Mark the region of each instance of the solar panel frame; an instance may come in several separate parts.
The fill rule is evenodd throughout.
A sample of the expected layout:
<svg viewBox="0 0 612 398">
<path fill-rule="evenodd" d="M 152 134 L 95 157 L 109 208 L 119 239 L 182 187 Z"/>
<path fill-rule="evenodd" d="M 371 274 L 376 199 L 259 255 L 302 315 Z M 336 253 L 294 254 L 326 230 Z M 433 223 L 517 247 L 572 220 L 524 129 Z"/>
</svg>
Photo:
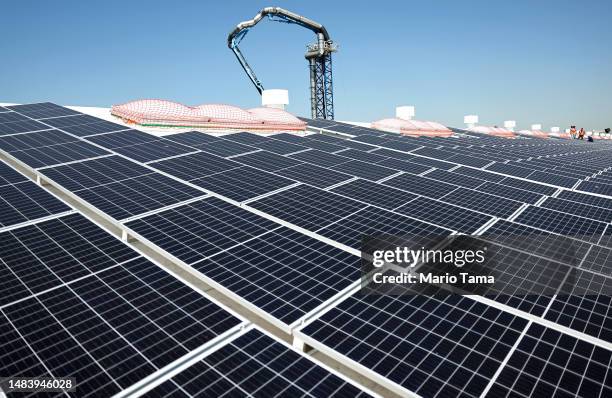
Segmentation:
<svg viewBox="0 0 612 398">
<path fill-rule="evenodd" d="M 31 181 L 26 181 L 8 185 L 0 186 L 0 228 L 6 228 L 26 223 L 71 211 L 70 207 L 53 195 Z"/>
<path fill-rule="evenodd" d="M 44 130 L 48 130 L 49 126 L 34 120 L 23 120 L 18 122 L 2 123 L 0 125 L 0 136 L 4 136 L 24 133 Z"/>
<path fill-rule="evenodd" d="M 475 210 L 487 214 L 503 218 L 506 218 L 510 216 L 523 206 L 523 203 L 493 195 L 460 187 L 458 189 L 440 198 L 440 200 L 453 204 Z"/>
<path fill-rule="evenodd" d="M 362 179 L 358 179 L 331 189 L 330 191 L 368 204 L 373 205 L 389 210 L 393 210 L 406 204 L 414 200 L 418 196 L 407 192 L 389 187 L 366 180 Z"/>
<path fill-rule="evenodd" d="M 369 163 L 357 160 L 353 160 L 329 167 L 334 170 L 372 181 L 378 181 L 390 177 L 399 173 L 399 171 Z"/>
<path fill-rule="evenodd" d="M 98 147 L 82 141 L 77 141 L 55 145 L 10 152 L 9 155 L 24 164 L 35 169 L 57 165 L 71 162 L 78 161 L 109 155 L 112 153 Z"/>
<path fill-rule="evenodd" d="M 315 165 L 325 167 L 330 167 L 334 166 L 351 161 L 351 159 L 337 155 L 313 149 L 314 150 L 310 150 L 288 155 L 291 158 Z"/>
<path fill-rule="evenodd" d="M 513 221 L 548 231 L 557 233 L 571 237 L 576 239 L 589 241 L 595 243 L 600 239 L 606 228 L 606 224 L 602 222 L 564 213 L 554 210 L 531 206 L 529 206 Z"/>
<path fill-rule="evenodd" d="M 182 179 L 188 181 L 198 178 L 203 177 L 230 170 L 235 168 L 242 167 L 241 163 L 205 152 L 194 153 L 159 161 L 149 165 L 154 168 L 168 174 Z"/>
<path fill-rule="evenodd" d="M 437 199 L 450 194 L 459 188 L 458 186 L 430 179 L 425 177 L 408 174 L 401 174 L 401 175 L 394 177 L 383 182 L 383 184 L 410 192 L 416 194 Z"/>
<path fill-rule="evenodd" d="M 47 118 L 81 114 L 80 112 L 48 102 L 41 103 L 7 106 L 7 108 L 33 119 L 45 119 Z"/>
<path fill-rule="evenodd" d="M 298 165 L 278 170 L 274 173 L 276 174 L 303 183 L 324 189 L 341 183 L 353 179 L 353 176 L 326 168 L 317 166 L 309 163 L 302 163 Z"/>
<path fill-rule="evenodd" d="M 262 170 L 272 172 L 286 168 L 301 165 L 303 162 L 271 152 L 264 150 L 256 152 L 240 155 L 232 158 L 233 161 L 238 162 L 244 165 L 256 168 Z"/>
</svg>

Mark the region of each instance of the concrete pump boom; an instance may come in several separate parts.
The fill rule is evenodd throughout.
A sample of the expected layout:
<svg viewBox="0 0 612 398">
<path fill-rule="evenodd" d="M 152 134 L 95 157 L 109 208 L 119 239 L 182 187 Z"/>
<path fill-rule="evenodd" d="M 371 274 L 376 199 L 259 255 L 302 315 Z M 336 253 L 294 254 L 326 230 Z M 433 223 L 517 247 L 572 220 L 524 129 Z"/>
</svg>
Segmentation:
<svg viewBox="0 0 612 398">
<path fill-rule="evenodd" d="M 333 100 L 333 93 L 331 53 L 336 51 L 337 47 L 330 38 L 328 33 L 324 26 L 316 22 L 292 12 L 278 7 L 265 7 L 253 19 L 239 23 L 235 29 L 228 35 L 228 46 L 234 53 L 241 65 L 260 94 L 263 92 L 264 88 L 245 58 L 238 46 L 249 30 L 265 17 L 275 21 L 299 25 L 312 31 L 316 34 L 317 40 L 314 44 L 308 45 L 305 56 L 309 63 L 311 100 L 311 118 L 334 119 Z"/>
</svg>

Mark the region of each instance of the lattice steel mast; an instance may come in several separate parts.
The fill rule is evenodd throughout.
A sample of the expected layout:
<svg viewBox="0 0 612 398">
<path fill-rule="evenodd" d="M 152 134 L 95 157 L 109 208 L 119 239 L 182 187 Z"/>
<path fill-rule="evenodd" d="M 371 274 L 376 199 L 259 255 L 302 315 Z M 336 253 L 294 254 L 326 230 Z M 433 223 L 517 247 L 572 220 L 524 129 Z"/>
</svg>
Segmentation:
<svg viewBox="0 0 612 398">
<path fill-rule="evenodd" d="M 264 88 L 247 62 L 238 46 L 250 28 L 254 27 L 260 20 L 267 16 L 270 20 L 299 25 L 313 31 L 317 36 L 317 41 L 307 46 L 305 57 L 309 63 L 311 102 L 311 118 L 334 119 L 332 59 L 331 54 L 337 51 L 337 47 L 330 38 L 324 26 L 314 21 L 278 7 L 268 7 L 261 10 L 252 20 L 242 22 L 228 35 L 228 46 L 234 53 L 250 79 L 260 94 L 263 92 Z"/>
</svg>

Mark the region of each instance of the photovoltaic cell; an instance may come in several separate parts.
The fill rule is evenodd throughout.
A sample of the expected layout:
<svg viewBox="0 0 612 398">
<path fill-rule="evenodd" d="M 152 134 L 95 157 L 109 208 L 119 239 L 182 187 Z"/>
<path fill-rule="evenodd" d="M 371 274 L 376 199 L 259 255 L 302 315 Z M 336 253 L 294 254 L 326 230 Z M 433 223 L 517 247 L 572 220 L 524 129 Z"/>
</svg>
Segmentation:
<svg viewBox="0 0 612 398">
<path fill-rule="evenodd" d="M 73 192 L 79 197 L 116 220 L 121 220 L 126 218 L 199 197 L 204 196 L 205 193 L 168 177 L 157 174 L 150 174 L 81 190 Z"/>
<path fill-rule="evenodd" d="M 408 161 L 401 160 L 392 158 L 386 158 L 386 159 L 377 163 L 377 165 L 386 167 L 400 171 L 406 172 L 412 174 L 420 174 L 431 169 L 431 167 Z"/>
<path fill-rule="evenodd" d="M 0 227 L 5 227 L 22 223 L 33 220 L 68 211 L 71 209 L 68 206 L 34 183 L 29 181 L 8 185 L 0 186 Z"/>
<path fill-rule="evenodd" d="M 128 222 L 126 226 L 136 233 L 185 263 L 190 264 L 278 227 L 279 225 L 253 213 L 213 197 L 204 199 Z"/>
<path fill-rule="evenodd" d="M 581 268 L 585 269 L 608 276 L 612 277 L 612 249 L 604 247 L 594 245 L 588 253 L 580 265 Z"/>
<path fill-rule="evenodd" d="M 528 321 L 459 295 L 440 298 L 422 295 L 353 295 L 298 332 L 345 356 L 346 361 L 354 361 L 407 390 L 423 396 L 465 396 L 476 397 L 481 394 L 526 325 Z"/>
<path fill-rule="evenodd" d="M 468 234 L 475 232 L 493 218 L 487 215 L 438 201 L 422 197 L 418 197 L 417 199 L 397 209 L 396 211 L 414 218 L 431 223 L 460 232 Z"/>
<path fill-rule="evenodd" d="M 249 206 L 285 221 L 310 230 L 315 230 L 349 215 L 367 206 L 367 205 L 339 195 L 304 185 L 294 187 L 249 203 Z"/>
<path fill-rule="evenodd" d="M 322 141 L 338 145 L 363 151 L 368 151 L 375 148 L 374 146 L 352 141 L 351 140 L 335 137 L 323 134 L 314 134 L 307 137 L 313 140 Z"/>
<path fill-rule="evenodd" d="M 7 164 L 0 160 L 0 186 L 2 186 L 21 182 L 28 181 L 27 177 L 26 177 Z"/>
<path fill-rule="evenodd" d="M 400 152 L 382 148 L 373 151 L 373 153 L 393 158 L 400 160 L 408 161 L 422 165 L 427 166 L 434 167 L 439 169 L 446 170 L 456 167 L 456 164 L 451 163 L 439 160 L 422 157 Z"/>
<path fill-rule="evenodd" d="M 606 209 L 598 207 L 557 198 L 548 198 L 539 206 L 563 212 L 597 220 L 608 223 L 612 221 L 612 209 Z"/>
<path fill-rule="evenodd" d="M 151 142 L 159 140 L 159 137 L 136 130 L 132 129 L 128 130 L 84 138 L 88 141 L 109 149 L 113 150 L 118 148 Z"/>
<path fill-rule="evenodd" d="M 242 202 L 287 187 L 296 183 L 295 181 L 264 171 L 245 166 L 236 168 L 209 176 L 200 178 L 190 181 L 191 183 L 210 191 L 238 202 Z"/>
<path fill-rule="evenodd" d="M 351 159 L 337 155 L 321 151 L 315 150 L 310 150 L 290 155 L 289 157 L 296 159 L 315 165 L 325 167 L 329 167 L 337 165 L 343 163 L 351 161 Z"/>
<path fill-rule="evenodd" d="M 365 152 L 360 150 L 352 149 L 348 149 L 337 153 L 339 155 L 350 158 L 352 159 L 370 163 L 376 163 L 387 159 L 386 157 L 373 153 Z"/>
<path fill-rule="evenodd" d="M 527 177 L 531 180 L 537 181 L 550 184 L 568 188 L 572 188 L 579 180 L 578 178 L 574 178 L 563 176 L 557 174 L 540 171 L 536 170 L 531 174 Z"/>
<path fill-rule="evenodd" d="M 269 139 L 260 135 L 247 132 L 240 132 L 238 133 L 229 134 L 224 136 L 222 138 L 232 141 L 244 144 L 249 145 L 261 142 L 267 142 Z"/>
<path fill-rule="evenodd" d="M 499 163 L 494 163 L 485 169 L 507 175 L 526 178 L 528 176 L 534 171 L 528 168 L 523 167 L 509 164 Z"/>
<path fill-rule="evenodd" d="M 417 220 L 412 219 L 386 210 L 370 206 L 366 208 L 348 216 L 315 232 L 321 235 L 355 249 L 360 250 L 364 237 L 374 237 L 379 238 L 384 236 L 415 237 L 411 240 L 420 240 L 429 237 L 439 241 L 441 238 L 449 235 L 451 231 Z"/>
<path fill-rule="evenodd" d="M 506 186 L 498 183 L 487 182 L 478 187 L 477 190 L 483 192 L 491 194 L 513 200 L 530 204 L 534 204 L 540 200 L 544 196 L 534 192 Z"/>
<path fill-rule="evenodd" d="M 193 153 L 196 149 L 167 140 L 163 139 L 124 147 L 114 148 L 113 151 L 140 162 L 149 162 L 170 157 Z"/>
<path fill-rule="evenodd" d="M 106 133 L 129 129 L 129 127 L 122 125 L 106 121 L 99 120 L 98 122 L 94 123 L 83 124 L 64 127 L 60 128 L 66 132 L 79 137 L 82 137 L 99 134 L 104 134 Z"/>
<path fill-rule="evenodd" d="M 200 152 L 152 163 L 151 166 L 164 172 L 187 181 L 229 170 L 242 166 L 241 163 L 218 156 L 204 152 Z"/>
<path fill-rule="evenodd" d="M 279 140 L 268 139 L 267 141 L 261 142 L 256 143 L 252 145 L 258 148 L 271 152 L 282 155 L 284 155 L 300 151 L 307 150 L 308 147 L 300 145 L 293 144 L 288 142 L 279 141 Z"/>
<path fill-rule="evenodd" d="M 60 285 L 137 257 L 137 253 L 124 244 L 95 225 L 79 214 L 74 214 L 3 232 L 0 241 L 0 272 L 2 276 L 0 284 L 3 293 L 0 297 L 0 307 L 12 302 Z"/>
<path fill-rule="evenodd" d="M 44 130 L 50 129 L 48 125 L 32 120 L 23 120 L 21 121 L 5 123 L 0 123 L 0 136 L 4 136 L 14 134 Z"/>
<path fill-rule="evenodd" d="M 609 369 L 612 364 L 612 352 L 576 338 L 537 324 L 532 324 L 489 391 L 487 397 L 514 396 L 518 397 L 547 396 L 570 397 L 585 397 L 606 396 L 612 394 L 612 389 L 609 382 Z"/>
<path fill-rule="evenodd" d="M 606 224 L 601 222 L 553 210 L 530 206 L 514 220 L 517 222 L 578 239 L 594 242 L 598 241 L 606 228 Z"/>
<path fill-rule="evenodd" d="M 191 132 L 186 132 L 169 135 L 164 136 L 164 138 L 180 144 L 196 147 L 201 145 L 210 143 L 221 140 L 221 138 L 204 133 L 196 131 L 189 131 Z"/>
<path fill-rule="evenodd" d="M 153 397 L 162 397 L 231 396 L 294 397 L 303 396 L 324 398 L 332 396 L 337 397 L 367 397 L 366 393 L 313 362 L 305 356 L 294 351 L 283 344 L 257 330 L 253 329 L 172 378 L 146 395 Z"/>
<path fill-rule="evenodd" d="M 411 201 L 417 197 L 416 195 L 397 189 L 361 179 L 357 179 L 346 184 L 344 184 L 331 190 L 333 192 L 369 204 L 377 206 L 390 210 L 397 208 Z"/>
<path fill-rule="evenodd" d="M 612 196 L 612 184 L 601 183 L 596 180 L 590 181 L 583 181 L 578 185 L 576 189 L 582 191 L 611 196 Z"/>
<path fill-rule="evenodd" d="M 424 177 L 407 174 L 403 174 L 387 180 L 383 184 L 410 192 L 416 194 L 434 198 L 439 198 L 448 194 L 459 188 L 454 185 L 430 179 Z"/>
<path fill-rule="evenodd" d="M 326 168 L 307 163 L 303 163 L 296 166 L 285 168 L 277 171 L 274 173 L 285 177 L 320 188 L 326 188 L 354 178 L 353 176 Z"/>
<path fill-rule="evenodd" d="M 522 203 L 508 199 L 464 188 L 458 188 L 458 189 L 441 198 L 443 201 L 492 215 L 505 218 L 511 215 L 522 206 Z"/>
<path fill-rule="evenodd" d="M 15 112 L 3 112 L 1 113 L 0 114 L 0 124 L 4 123 L 8 123 L 25 120 L 30 120 L 25 116 Z"/>
<path fill-rule="evenodd" d="M 505 177 L 498 174 L 491 173 L 486 171 L 467 167 L 462 166 L 457 169 L 453 170 L 453 173 L 456 173 L 479 179 L 484 180 L 491 182 L 499 182 Z"/>
<path fill-rule="evenodd" d="M 238 156 L 232 158 L 232 160 L 243 164 L 249 166 L 267 171 L 274 171 L 302 164 L 300 161 L 263 150 L 260 151 Z"/>
<path fill-rule="evenodd" d="M 16 151 L 43 147 L 72 142 L 78 142 L 78 139 L 58 130 L 47 130 L 43 131 L 0 137 L 0 149 L 4 150 L 10 153 Z"/>
<path fill-rule="evenodd" d="M 281 228 L 234 247 L 193 265 L 195 269 L 273 317 L 288 325 L 293 323 L 328 300 L 359 279 L 359 270 L 360 258 L 344 251 L 285 227 Z"/>
<path fill-rule="evenodd" d="M 20 105 L 8 106 L 7 108 L 20 113 L 33 119 L 44 119 L 48 118 L 80 114 L 81 113 L 76 111 L 48 102 L 38 103 Z"/>
<path fill-rule="evenodd" d="M 75 115 L 62 117 L 58 117 L 50 119 L 44 121 L 44 123 L 57 128 L 62 129 L 65 127 L 79 125 L 94 123 L 102 122 L 103 120 L 89 115 L 83 114 L 79 114 Z M 127 129 L 127 127 L 123 127 L 123 129 Z"/>
<path fill-rule="evenodd" d="M 221 139 L 210 143 L 199 145 L 198 149 L 220 156 L 225 157 L 233 156 L 250 152 L 257 151 L 258 148 L 251 146 L 231 141 L 225 139 Z"/>
<path fill-rule="evenodd" d="M 509 186 L 542 194 L 547 195 L 551 195 L 556 192 L 557 188 L 523 180 L 518 179 L 510 177 L 505 177 L 500 183 L 500 184 Z"/>
<path fill-rule="evenodd" d="M 369 180 L 376 181 L 398 173 L 399 171 L 357 160 L 353 160 L 348 162 L 339 164 L 331 167 L 332 169 Z"/>
<path fill-rule="evenodd" d="M 491 160 L 484 158 L 480 158 L 472 156 L 457 154 L 445 159 L 446 161 L 469 166 L 481 168 L 491 163 Z"/>
<path fill-rule="evenodd" d="M 49 166 L 97 157 L 110 154 L 109 152 L 85 142 L 70 142 L 68 143 L 60 144 L 19 151 L 14 151 L 9 154 L 16 158 L 30 167 L 35 168 Z"/>
<path fill-rule="evenodd" d="M 443 170 L 435 170 L 427 174 L 427 178 L 429 178 L 468 188 L 476 188 L 484 183 L 484 181 L 479 179 L 474 178 L 451 172 Z"/>
<path fill-rule="evenodd" d="M 574 191 L 562 190 L 557 197 L 561 199 L 569 200 L 574 202 L 586 204 L 604 208 L 608 209 L 612 209 L 612 199 L 598 196 L 591 195 Z"/>
</svg>

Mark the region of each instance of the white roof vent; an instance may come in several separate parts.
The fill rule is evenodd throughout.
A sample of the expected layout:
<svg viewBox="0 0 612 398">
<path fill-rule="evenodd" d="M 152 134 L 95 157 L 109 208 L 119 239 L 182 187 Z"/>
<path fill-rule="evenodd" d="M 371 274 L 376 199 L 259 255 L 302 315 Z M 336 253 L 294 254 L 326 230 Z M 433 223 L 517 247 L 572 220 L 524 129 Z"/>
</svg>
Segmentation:
<svg viewBox="0 0 612 398">
<path fill-rule="evenodd" d="M 396 107 L 396 118 L 404 120 L 412 120 L 415 115 L 415 107 L 413 106 L 400 106 Z"/>
<path fill-rule="evenodd" d="M 288 90 L 280 89 L 270 89 L 262 91 L 262 106 L 272 108 L 285 109 L 285 106 L 289 104 Z"/>
<path fill-rule="evenodd" d="M 512 120 L 507 120 L 503 122 L 503 126 L 507 129 L 511 131 L 514 131 L 514 129 L 516 126 L 516 121 Z"/>
<path fill-rule="evenodd" d="M 532 124 L 531 126 L 531 130 L 534 131 L 538 130 L 542 130 L 542 124 Z"/>
<path fill-rule="evenodd" d="M 474 127 L 479 120 L 478 115 L 467 115 L 465 116 L 464 117 L 464 123 L 466 124 L 468 128 L 470 128 Z"/>
<path fill-rule="evenodd" d="M 559 133 L 560 131 L 560 127 L 551 127 L 550 130 L 553 133 Z"/>
</svg>

